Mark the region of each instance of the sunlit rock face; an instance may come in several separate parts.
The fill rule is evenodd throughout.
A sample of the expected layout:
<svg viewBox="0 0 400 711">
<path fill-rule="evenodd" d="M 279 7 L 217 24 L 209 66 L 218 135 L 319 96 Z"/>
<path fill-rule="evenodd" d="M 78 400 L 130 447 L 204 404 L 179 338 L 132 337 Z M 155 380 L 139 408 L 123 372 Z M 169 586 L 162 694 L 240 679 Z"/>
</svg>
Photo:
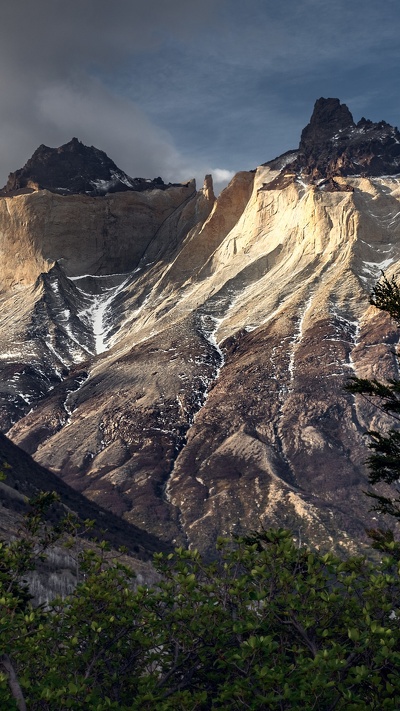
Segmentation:
<svg viewBox="0 0 400 711">
<path fill-rule="evenodd" d="M 396 377 L 397 328 L 367 302 L 371 289 L 383 268 L 389 276 L 400 267 L 400 179 L 397 175 L 347 174 L 329 167 L 305 165 L 305 148 L 314 156 L 310 131 L 304 133 L 299 148 L 250 172 L 239 173 L 215 201 L 209 179 L 197 194 L 192 184 L 165 189 L 90 196 L 62 196 L 40 190 L 30 194 L 4 198 L 11 216 L 19 201 L 48 202 L 41 219 L 50 224 L 58 210 L 63 210 L 64 239 L 49 236 L 44 250 L 40 228 L 33 234 L 34 208 L 24 223 L 21 207 L 18 244 L 33 244 L 21 281 L 5 280 L 1 303 L 2 428 L 19 445 L 90 498 L 137 525 L 164 538 L 211 551 L 217 535 L 241 532 L 272 524 L 292 527 L 295 537 L 325 547 L 350 549 L 363 541 L 365 525 L 374 525 L 366 497 L 365 428 L 382 426 L 384 416 L 342 390 L 348 376 Z M 334 103 L 318 109 L 316 142 L 352 126 L 352 114 L 335 99 Z M 112 235 L 99 227 L 114 199 L 127 220 L 117 217 Z M 81 204 L 96 214 L 93 231 L 79 229 Z M 13 231 L 3 211 L 2 234 L 8 234 L 7 250 L 12 253 Z M 134 225 L 152 223 L 147 233 Z M 139 223 L 150 212 L 153 221 Z"/>
<path fill-rule="evenodd" d="M 42 272 L 47 272 L 57 260 L 67 276 L 72 276 L 123 273 L 133 271 L 163 224 L 170 218 L 171 232 L 175 236 L 175 222 L 190 200 L 195 198 L 196 191 L 193 182 L 186 186 L 172 187 L 168 190 L 157 190 L 146 192 L 128 192 L 108 194 L 100 199 L 84 195 L 60 196 L 45 190 L 17 196 L 0 198 L 0 254 L 2 266 L 0 285 L 6 289 L 25 285 L 30 286 Z"/>
</svg>

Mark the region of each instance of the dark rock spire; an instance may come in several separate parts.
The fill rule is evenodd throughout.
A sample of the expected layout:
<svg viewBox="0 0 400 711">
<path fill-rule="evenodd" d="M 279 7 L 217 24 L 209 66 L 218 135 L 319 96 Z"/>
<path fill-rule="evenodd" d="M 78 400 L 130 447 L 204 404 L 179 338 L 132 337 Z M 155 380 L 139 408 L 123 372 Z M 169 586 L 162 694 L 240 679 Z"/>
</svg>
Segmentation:
<svg viewBox="0 0 400 711">
<path fill-rule="evenodd" d="M 283 188 L 288 182 L 288 175 L 294 179 L 299 176 L 326 189 L 352 189 L 347 186 L 340 186 L 335 183 L 334 178 L 354 175 L 371 176 L 393 175 L 400 172 L 400 134 L 397 128 L 383 121 L 376 123 L 363 118 L 356 124 L 347 106 L 340 103 L 339 98 L 321 98 L 316 101 L 309 124 L 303 129 L 296 159 L 285 167 L 275 180 L 268 184 L 267 189 Z"/>
</svg>

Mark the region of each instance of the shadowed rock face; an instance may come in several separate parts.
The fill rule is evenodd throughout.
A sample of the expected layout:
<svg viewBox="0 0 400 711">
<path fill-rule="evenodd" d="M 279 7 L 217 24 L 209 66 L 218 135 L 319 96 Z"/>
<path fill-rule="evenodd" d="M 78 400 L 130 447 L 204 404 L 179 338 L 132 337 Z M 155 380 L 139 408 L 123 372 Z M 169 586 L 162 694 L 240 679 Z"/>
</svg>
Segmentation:
<svg viewBox="0 0 400 711">
<path fill-rule="evenodd" d="M 159 189 L 163 190 L 168 188 L 160 178 L 149 180 L 138 178 L 133 179 L 119 169 L 106 153 L 92 146 L 88 147 L 81 143 L 77 138 L 73 138 L 70 142 L 57 148 L 52 148 L 42 145 L 38 148 L 22 169 L 11 173 L 6 184 L 0 194 L 5 195 L 13 195 L 28 191 L 45 189 L 62 195 L 77 194 L 84 194 L 96 196 L 117 192 L 150 190 Z"/>
<path fill-rule="evenodd" d="M 186 186 L 100 197 L 52 195 L 45 191 L 0 199 L 3 233 L 9 236 L 3 251 L 18 264 L 12 237 L 18 215 L 18 244 L 32 245 L 20 283 L 6 282 L 0 297 L 0 414 L 3 431 L 32 456 L 92 500 L 167 541 L 193 545 L 211 553 L 216 536 L 272 525 L 290 525 L 298 538 L 323 547 L 350 550 L 363 542 L 365 525 L 374 525 L 366 500 L 365 430 L 387 425 L 384 415 L 342 389 L 349 376 L 388 378 L 397 376 L 396 350 L 399 337 L 395 325 L 368 304 L 369 292 L 383 269 L 390 275 L 400 270 L 400 184 L 398 176 L 328 174 L 339 161 L 333 137 L 343 133 L 349 152 L 357 148 L 349 137 L 354 125 L 348 110 L 335 100 L 320 104 L 302 139 L 300 152 L 291 152 L 250 172 L 239 173 L 215 202 L 209 178 L 200 192 Z M 45 243 L 33 228 L 36 202 L 44 205 L 41 220 L 50 226 Z M 315 144 L 332 147 L 324 165 L 317 164 L 324 181 L 310 178 L 318 157 Z M 100 270 L 88 271 L 96 239 L 102 241 L 96 259 L 112 254 L 113 261 L 104 257 Z M 62 245 L 62 258 L 37 279 L 40 260 L 57 257 L 57 245 Z M 153 225 L 129 243 L 128 230 L 147 214 L 141 225 Z M 373 154 L 374 134 L 391 133 L 385 126 L 367 124 Z M 70 215 L 70 238 L 59 239 L 59 227 Z M 96 230 L 80 230 L 91 210 Z M 109 228 L 108 207 L 115 217 L 112 235 L 101 224 Z M 294 170 L 295 162 L 311 171 L 309 177 Z M 62 208 L 65 220 L 54 219 Z"/>
<path fill-rule="evenodd" d="M 17 529 L 20 524 L 20 516 L 26 513 L 28 509 L 27 498 L 36 497 L 41 491 L 55 491 L 59 497 L 59 502 L 48 512 L 47 517 L 54 523 L 65 517 L 68 513 L 76 515 L 82 523 L 90 519 L 94 524 L 89 537 L 107 541 L 116 549 L 124 545 L 136 558 L 151 559 L 153 553 L 162 550 L 167 551 L 168 547 L 153 536 L 126 522 L 90 501 L 70 487 L 52 473 L 38 464 L 26 453 L 13 444 L 7 437 L 0 433 L 0 467 L 5 476 L 5 481 L 0 483 L 0 534 L 6 538 L 17 533 Z"/>
<path fill-rule="evenodd" d="M 331 180 L 337 176 L 346 176 L 357 175 L 368 176 L 391 175 L 400 172 L 400 134 L 398 130 L 383 121 L 376 123 L 362 118 L 356 125 L 347 106 L 334 98 L 321 98 L 316 101 L 310 123 L 303 129 L 296 160 L 286 166 L 269 189 L 284 187 L 284 178 L 288 173 L 292 173 L 292 179 L 299 176 L 318 185 L 324 190 L 335 191 L 339 189 L 337 183 Z"/>
<path fill-rule="evenodd" d="M 333 139 L 336 134 L 342 134 L 346 132 L 350 132 L 355 126 L 352 115 L 345 104 L 340 104 L 339 99 L 328 99 L 320 98 L 315 104 L 314 110 L 309 123 L 302 131 L 299 148 L 300 152 L 304 155 L 310 154 L 319 146 L 324 145 Z"/>
</svg>

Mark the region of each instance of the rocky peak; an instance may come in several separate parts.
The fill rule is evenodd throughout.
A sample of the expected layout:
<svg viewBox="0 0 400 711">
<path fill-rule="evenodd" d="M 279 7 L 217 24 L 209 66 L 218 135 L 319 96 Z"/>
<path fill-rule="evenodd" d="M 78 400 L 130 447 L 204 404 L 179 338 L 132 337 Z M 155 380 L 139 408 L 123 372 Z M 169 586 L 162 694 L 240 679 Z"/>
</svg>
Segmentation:
<svg viewBox="0 0 400 711">
<path fill-rule="evenodd" d="M 305 152 L 333 138 L 337 134 L 346 130 L 350 130 L 355 126 L 352 115 L 346 105 L 340 103 L 339 99 L 333 98 L 326 99 L 322 97 L 315 102 L 314 110 L 309 123 L 303 130 L 300 141 L 299 150 Z"/>
<path fill-rule="evenodd" d="M 104 152 L 92 146 L 88 147 L 74 137 L 67 143 L 57 148 L 52 148 L 42 144 L 27 162 L 24 167 L 10 174 L 7 183 L 0 192 L 3 196 L 43 189 L 63 195 L 74 194 L 85 194 L 93 196 L 98 196 L 113 192 L 164 189 L 168 187 L 160 177 L 153 180 L 139 178 L 131 178 L 121 170 L 117 166 Z"/>
<path fill-rule="evenodd" d="M 356 125 L 347 106 L 340 103 L 339 98 L 321 98 L 316 101 L 309 124 L 303 129 L 296 159 L 291 164 L 286 164 L 281 174 L 269 184 L 267 189 L 282 188 L 287 182 L 287 175 L 292 174 L 292 180 L 305 179 L 319 187 L 324 180 L 324 190 L 330 189 L 331 182 L 325 183 L 336 177 L 344 177 L 354 175 L 371 176 L 392 175 L 400 172 L 400 132 L 385 121 L 375 123 L 363 117 Z"/>
<path fill-rule="evenodd" d="M 318 180 L 340 176 L 358 175 L 373 176 L 398 173 L 400 169 L 400 132 L 384 121 L 375 123 L 363 117 L 356 125 L 347 106 L 335 98 L 321 98 L 316 102 L 310 122 L 302 132 L 299 148 L 299 154 L 295 167 L 306 175 Z"/>
</svg>

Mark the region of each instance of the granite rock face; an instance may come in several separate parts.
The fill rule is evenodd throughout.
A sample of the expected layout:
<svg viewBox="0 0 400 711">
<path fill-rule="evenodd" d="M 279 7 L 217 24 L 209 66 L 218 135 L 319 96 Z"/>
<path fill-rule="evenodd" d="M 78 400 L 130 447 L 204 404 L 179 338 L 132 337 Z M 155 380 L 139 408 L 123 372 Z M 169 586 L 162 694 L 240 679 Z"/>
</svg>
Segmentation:
<svg viewBox="0 0 400 711">
<path fill-rule="evenodd" d="M 272 525 L 289 525 L 299 539 L 328 548 L 352 550 L 363 545 L 365 526 L 374 524 L 366 496 L 365 429 L 385 427 L 385 416 L 364 401 L 356 399 L 342 389 L 349 376 L 396 378 L 398 333 L 395 324 L 368 304 L 369 293 L 383 268 L 389 276 L 400 271 L 400 178 L 394 174 L 359 176 L 341 173 L 333 136 L 353 130 L 351 114 L 336 101 L 320 105 L 302 139 L 300 151 L 291 152 L 252 171 L 239 173 L 215 201 L 209 178 L 200 192 L 189 186 L 101 197 L 53 195 L 46 191 L 0 199 L 3 234 L 7 233 L 10 260 L 16 236 L 1 205 L 8 201 L 8 216 L 19 212 L 19 244 L 33 244 L 23 279 L 5 281 L 0 303 L 1 426 L 11 439 L 80 492 L 128 521 L 164 539 L 212 551 L 216 536 Z M 157 214 L 146 237 L 144 228 L 130 243 L 122 220 L 115 223 L 114 237 L 100 236 L 98 226 L 115 198 L 134 224 L 146 210 Z M 47 225 L 60 208 L 71 216 L 69 241 L 50 231 L 46 250 L 32 226 L 35 210 L 23 219 L 29 200 L 43 201 Z M 79 259 L 76 255 L 82 202 L 96 214 L 96 231 L 81 231 Z M 333 148 L 327 163 L 315 167 L 315 141 Z M 102 242 L 94 260 L 95 234 Z M 47 265 L 39 277 L 40 259 Z"/>
<path fill-rule="evenodd" d="M 166 190 L 156 190 L 148 192 L 118 192 L 95 198 L 84 195 L 61 196 L 45 190 L 0 199 L 0 255 L 2 266 L 0 277 L 0 289 L 32 284 L 41 273 L 46 272 L 58 261 L 67 275 L 73 277 L 87 273 L 95 275 L 129 272 L 136 268 L 145 251 L 156 238 L 160 228 L 171 219 L 171 224 L 175 224 L 177 217 L 190 203 L 195 201 L 196 191 L 193 181 L 185 186 L 174 186 Z M 188 214 L 187 229 L 191 219 Z"/>
</svg>

